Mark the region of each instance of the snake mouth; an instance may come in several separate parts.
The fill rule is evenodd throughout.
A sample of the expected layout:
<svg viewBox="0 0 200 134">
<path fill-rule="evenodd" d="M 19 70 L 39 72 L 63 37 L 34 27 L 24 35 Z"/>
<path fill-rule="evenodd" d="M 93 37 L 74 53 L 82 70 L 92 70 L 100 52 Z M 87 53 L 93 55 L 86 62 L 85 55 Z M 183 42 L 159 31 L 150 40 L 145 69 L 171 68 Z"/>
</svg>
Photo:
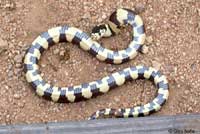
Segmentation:
<svg viewBox="0 0 200 134">
<path fill-rule="evenodd" d="M 95 40 L 99 40 L 101 37 L 99 33 L 92 33 L 91 36 L 92 39 Z"/>
</svg>

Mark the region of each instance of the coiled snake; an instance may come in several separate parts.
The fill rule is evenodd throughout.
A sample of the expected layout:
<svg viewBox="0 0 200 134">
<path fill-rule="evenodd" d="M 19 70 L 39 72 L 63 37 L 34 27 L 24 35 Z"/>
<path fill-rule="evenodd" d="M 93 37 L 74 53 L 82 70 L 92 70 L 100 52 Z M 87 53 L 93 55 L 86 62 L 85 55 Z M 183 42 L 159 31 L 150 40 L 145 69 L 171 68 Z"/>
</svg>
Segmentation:
<svg viewBox="0 0 200 134">
<path fill-rule="evenodd" d="M 157 96 L 150 102 L 144 105 L 131 108 L 119 109 L 112 109 L 110 108 L 102 109 L 94 113 L 89 119 L 94 119 L 102 117 L 133 117 L 144 116 L 152 113 L 159 110 L 168 98 L 169 91 L 168 90 L 168 83 L 166 77 L 159 72 L 155 69 L 151 67 L 141 66 L 135 66 L 127 68 L 98 80 L 88 83 L 84 83 L 80 85 L 68 87 L 57 87 L 49 84 L 44 81 L 39 72 L 38 61 L 43 51 L 47 49 L 51 46 L 57 43 L 62 42 L 71 42 L 80 46 L 84 50 L 90 53 L 94 56 L 101 61 L 103 61 L 114 64 L 120 64 L 134 58 L 138 52 L 144 52 L 144 45 L 145 38 L 144 27 L 143 22 L 140 16 L 135 14 L 134 12 L 128 9 L 121 8 L 112 13 L 108 22 L 108 24 L 103 24 L 95 26 L 92 31 L 91 38 L 84 32 L 76 28 L 67 26 L 57 27 L 50 29 L 46 32 L 43 33 L 35 39 L 25 55 L 24 62 L 25 75 L 27 80 L 32 86 L 36 91 L 38 95 L 50 100 L 57 102 L 73 102 L 88 99 L 94 96 L 104 93 L 108 92 L 110 88 L 122 85 L 127 81 L 138 79 L 147 79 L 152 81 L 158 89 Z M 133 29 L 133 39 L 125 50 L 115 51 L 110 50 L 103 47 L 98 43 L 93 40 L 97 40 L 103 37 L 107 37 L 120 33 L 120 28 L 127 25 L 131 25 Z"/>
</svg>

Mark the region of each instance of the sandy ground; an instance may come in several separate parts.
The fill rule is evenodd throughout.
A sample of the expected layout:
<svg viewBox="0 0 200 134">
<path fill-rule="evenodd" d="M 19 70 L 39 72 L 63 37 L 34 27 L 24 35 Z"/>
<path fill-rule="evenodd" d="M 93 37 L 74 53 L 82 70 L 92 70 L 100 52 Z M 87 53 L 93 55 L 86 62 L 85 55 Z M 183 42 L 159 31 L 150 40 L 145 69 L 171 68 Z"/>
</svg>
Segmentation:
<svg viewBox="0 0 200 134">
<path fill-rule="evenodd" d="M 156 93 L 154 86 L 149 81 L 134 81 L 113 90 L 108 93 L 89 100 L 76 103 L 65 104 L 53 103 L 37 96 L 34 91 L 26 81 L 22 69 L 22 59 L 26 50 L 34 39 L 41 33 L 54 26 L 67 25 L 77 27 L 88 33 L 89 33 L 94 25 L 104 22 L 116 8 L 123 7 L 138 11 L 142 17 L 145 24 L 147 37 L 146 44 L 150 46 L 147 54 L 140 54 L 132 61 L 119 65 L 111 65 L 99 61 L 86 52 L 69 43 L 64 43 L 54 46 L 43 54 L 40 64 L 42 74 L 46 80 L 56 85 L 63 86 L 78 84 L 95 80 L 119 70 L 131 66 L 140 64 L 159 68 L 168 78 L 170 86 L 170 94 L 169 99 L 160 111 L 151 116 L 164 115 L 170 115 L 196 113 L 200 112 L 200 36 L 200 0 L 149 0 L 101 0 L 97 1 L 89 0 L 17 0 L 13 1 L 9 0 L 0 0 L 0 86 L 0 124 L 30 123 L 43 122 L 53 122 L 71 120 L 84 120 L 97 110 L 102 108 L 109 107 L 117 108 L 124 107 L 129 107 L 144 104 L 153 99 Z M 130 40 L 130 28 L 127 28 L 119 35 L 115 37 L 101 40 L 105 45 L 104 46 L 113 50 L 126 48 Z"/>
</svg>

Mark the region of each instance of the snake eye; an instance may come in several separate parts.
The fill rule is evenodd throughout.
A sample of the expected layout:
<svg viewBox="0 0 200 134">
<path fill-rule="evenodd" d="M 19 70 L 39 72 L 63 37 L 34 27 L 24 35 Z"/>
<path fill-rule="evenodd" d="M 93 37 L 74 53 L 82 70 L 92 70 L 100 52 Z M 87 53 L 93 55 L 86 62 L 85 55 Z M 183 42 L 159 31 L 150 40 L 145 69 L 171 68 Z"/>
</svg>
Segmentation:
<svg viewBox="0 0 200 134">
<path fill-rule="evenodd" d="M 92 30 L 92 32 L 93 34 L 101 32 L 100 31 L 100 30 L 99 26 L 95 26 Z"/>
</svg>

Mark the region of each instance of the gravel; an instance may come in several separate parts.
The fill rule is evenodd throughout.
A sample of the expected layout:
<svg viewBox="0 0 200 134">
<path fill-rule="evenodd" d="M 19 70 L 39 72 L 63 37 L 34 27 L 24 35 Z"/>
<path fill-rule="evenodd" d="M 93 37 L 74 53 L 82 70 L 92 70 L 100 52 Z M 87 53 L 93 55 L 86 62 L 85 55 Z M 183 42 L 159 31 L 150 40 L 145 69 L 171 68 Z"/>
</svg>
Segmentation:
<svg viewBox="0 0 200 134">
<path fill-rule="evenodd" d="M 161 64 L 161 63 L 155 60 L 153 60 L 152 63 L 152 65 L 155 69 L 160 70 Z"/>
<path fill-rule="evenodd" d="M 184 1 L 180 0 L 158 1 L 149 1 L 145 0 L 137 1 L 126 0 L 128 1 L 118 0 L 109 1 L 103 0 L 98 1 L 72 0 L 68 1 L 64 0 L 57 1 L 53 0 L 19 0 L 15 1 L 11 0 L 0 0 L 0 62 L 0 102 L 0 124 L 30 123 L 45 122 L 53 122 L 71 120 L 83 120 L 88 118 L 94 111 L 107 107 L 111 107 L 115 108 L 128 107 L 144 104 L 153 99 L 156 93 L 155 88 L 151 82 L 140 80 L 127 83 L 121 87 L 116 88 L 108 93 L 89 100 L 76 103 L 65 104 L 61 104 L 48 101 L 38 96 L 26 81 L 23 72 L 22 60 L 25 52 L 35 38 L 41 33 L 52 27 L 63 25 L 67 25 L 74 26 L 90 34 L 92 27 L 98 24 L 105 22 L 109 17 L 109 15 L 119 7 L 123 7 L 133 9 L 140 14 L 143 19 L 147 36 L 145 44 L 150 50 L 145 54 L 140 54 L 134 59 L 129 62 L 119 65 L 112 65 L 101 62 L 86 52 L 69 43 L 61 43 L 54 46 L 44 53 L 39 63 L 41 72 L 45 80 L 58 86 L 68 86 L 75 85 L 96 80 L 124 68 L 141 64 L 148 66 L 152 66 L 158 69 L 167 76 L 170 86 L 170 94 L 169 99 L 161 110 L 153 115 L 169 115 L 195 113 L 200 113 L 200 69 L 200 44 L 199 32 L 200 26 L 200 9 L 200 2 L 197 0 Z M 103 39 L 100 41 L 104 47 L 115 50 L 126 48 L 131 39 L 131 28 L 126 28 L 121 34 L 111 38 Z"/>
<path fill-rule="evenodd" d="M 55 53 L 55 55 L 59 53 L 61 51 L 59 49 L 55 49 L 53 52 L 54 55 Z"/>
<path fill-rule="evenodd" d="M 14 96 L 14 99 L 20 99 L 21 98 L 19 94 L 14 94 L 13 98 Z"/>
<path fill-rule="evenodd" d="M 0 8 L 2 8 L 12 11 L 10 10 L 14 10 L 16 7 L 16 5 L 14 1 L 12 0 L 0 0 Z"/>
<path fill-rule="evenodd" d="M 6 50 L 7 50 L 8 46 L 8 45 L 7 41 L 0 38 L 0 54 Z"/>
<path fill-rule="evenodd" d="M 135 6 L 135 11 L 138 15 L 139 14 L 145 11 L 145 5 L 141 3 L 137 3 Z"/>
<path fill-rule="evenodd" d="M 149 46 L 150 45 L 153 43 L 153 37 L 151 36 L 147 36 L 146 38 L 146 42 Z"/>
<path fill-rule="evenodd" d="M 18 56 L 17 54 L 14 58 L 14 62 L 15 60 L 16 64 L 22 63 L 22 58 L 23 60 L 24 55 L 20 54 Z"/>
</svg>

